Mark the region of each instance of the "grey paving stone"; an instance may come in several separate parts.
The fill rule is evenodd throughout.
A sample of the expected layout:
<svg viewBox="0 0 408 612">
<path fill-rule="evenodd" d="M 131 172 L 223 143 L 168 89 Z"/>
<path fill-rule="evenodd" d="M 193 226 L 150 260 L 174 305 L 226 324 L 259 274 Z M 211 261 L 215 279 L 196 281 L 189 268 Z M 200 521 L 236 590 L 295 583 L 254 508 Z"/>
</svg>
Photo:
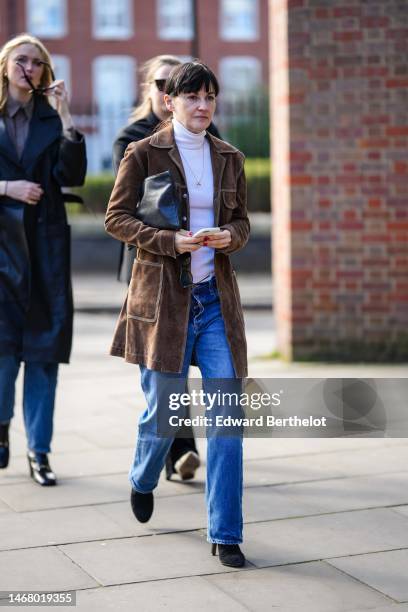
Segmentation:
<svg viewBox="0 0 408 612">
<path fill-rule="evenodd" d="M 7 485 L 0 488 L 0 499 L 17 511 L 26 511 L 86 505 L 126 500 L 129 496 L 127 478 L 122 474 L 121 476 L 108 476 L 89 478 L 68 479 L 59 483 L 57 487 L 47 488 L 42 488 L 30 479 L 25 484 Z"/>
<path fill-rule="evenodd" d="M 158 534 L 167 532 L 200 529 L 206 528 L 207 522 L 205 500 L 204 493 L 197 494 L 181 495 L 169 497 L 155 497 L 155 505 L 153 515 L 150 521 L 146 524 L 142 524 L 137 521 L 132 513 L 129 501 L 123 503 L 105 504 L 98 506 L 99 512 L 119 525 L 123 531 L 124 535 Z"/>
<path fill-rule="evenodd" d="M 379 474 L 383 473 L 404 471 L 408 470 L 408 440 L 404 440 L 402 444 L 381 446 L 371 449 L 355 450 L 351 452 L 346 452 L 334 453 L 332 457 L 325 455 L 322 459 L 329 461 L 337 465 L 337 469 L 346 476 L 369 474 Z"/>
<path fill-rule="evenodd" d="M 301 461 L 296 457 L 288 457 L 282 458 L 278 457 L 270 459 L 252 459 L 244 462 L 244 486 L 286 484 L 286 483 L 325 479 L 342 476 L 341 470 L 336 468 L 336 460 L 332 457 L 338 453 L 323 453 L 316 455 L 303 455 Z"/>
<path fill-rule="evenodd" d="M 118 539 L 111 541 L 68 545 L 59 547 L 66 555 L 103 585 L 110 585 L 198 575 L 236 570 L 221 565 L 217 557 L 213 557 L 210 552 L 210 544 L 206 541 L 204 532 L 185 532 L 183 533 L 158 535 L 123 539 Z"/>
<path fill-rule="evenodd" d="M 126 535 L 134 535 L 181 531 L 207 528 L 207 519 L 205 497 L 203 493 L 201 494 L 180 495 L 169 497 L 155 497 L 155 508 L 152 518 L 147 525 L 141 525 L 135 519 L 131 511 L 129 502 L 98 505 L 98 510 L 122 527 Z M 317 508 L 310 505 L 295 503 L 293 499 L 287 496 L 274 493 L 273 487 L 256 487 L 245 490 L 243 501 L 243 513 L 245 522 L 265 521 L 294 516 L 303 516 L 317 513 Z"/>
<path fill-rule="evenodd" d="M 169 580 L 163 580 L 136 584 L 85 590 L 77 592 L 77 609 L 87 612 L 106 612 L 110 611 L 117 612 L 128 612 L 133 609 L 143 609 L 143 612 L 158 612 L 162 610 L 193 610 L 197 612 L 233 612 L 243 612 L 248 609 L 228 595 L 199 577 L 189 577 Z"/>
<path fill-rule="evenodd" d="M 119 448 L 121 449 L 91 450 L 81 452 L 72 450 L 70 453 L 54 453 L 50 458 L 50 462 L 59 479 L 74 478 L 89 476 L 96 476 L 122 473 L 127 474 L 133 455 L 133 448 Z M 23 476 L 26 481 L 27 463 L 25 457 L 19 457 L 14 459 L 7 472 L 21 479 Z"/>
<path fill-rule="evenodd" d="M 121 525 L 106 514 L 99 511 L 100 506 L 90 506 L 65 509 L 57 509 L 41 511 L 9 514 L 0 518 L 0 550 L 10 550 L 16 548 L 34 547 L 118 537 L 129 535 L 129 530 L 124 530 Z"/>
<path fill-rule="evenodd" d="M 60 432 L 57 427 L 54 435 L 52 447 L 53 454 L 50 455 L 50 462 L 56 453 L 77 452 L 89 451 L 97 449 L 97 446 L 88 441 L 75 431 Z M 23 430 L 18 431 L 13 427 L 10 433 L 10 460 L 9 467 L 1 473 L 0 478 L 1 483 L 2 476 L 7 474 L 11 469 L 12 471 L 15 458 L 20 458 L 26 461 L 27 445 L 25 434 Z"/>
<path fill-rule="evenodd" d="M 264 487 L 251 487 L 244 490 L 243 503 L 243 508 L 244 522 L 249 522 L 271 520 L 299 516 L 304 516 L 319 513 L 319 506 L 312 503 L 303 503 L 295 497 L 279 492 L 275 486 L 270 487 L 266 486 Z"/>
<path fill-rule="evenodd" d="M 393 507 L 392 509 L 397 512 L 405 516 L 408 516 L 408 505 L 403 505 L 401 506 Z"/>
<path fill-rule="evenodd" d="M 313 503 L 324 512 L 333 512 L 346 510 L 403 504 L 408 502 L 408 472 L 398 472 L 385 474 L 317 481 L 290 485 L 276 486 L 277 491 L 289 494 L 295 499 L 302 503 Z"/>
<path fill-rule="evenodd" d="M 10 513 L 14 514 L 14 511 L 5 503 L 1 501 L 0 502 L 0 513 L 4 514 L 6 513 Z"/>
<path fill-rule="evenodd" d="M 244 548 L 247 558 L 258 567 L 272 566 L 281 564 L 315 560 L 401 548 L 408 545 L 408 519 L 388 509 L 374 509 L 330 514 L 328 515 L 290 519 L 245 525 L 244 530 Z"/>
<path fill-rule="evenodd" d="M 392 551 L 361 555 L 345 558 L 332 559 L 327 562 L 373 588 L 400 602 L 408 602 L 408 549 Z"/>
<path fill-rule="evenodd" d="M 98 586 L 97 582 L 76 565 L 59 550 L 54 547 L 41 548 L 0 552 L 0 590 L 4 591 L 15 590 L 45 590 L 49 591 L 60 590 L 73 590 Z"/>
<path fill-rule="evenodd" d="M 126 427 L 126 425 L 118 421 L 110 426 L 107 426 L 100 420 L 97 426 L 89 428 L 81 434 L 87 441 L 96 447 L 105 449 L 120 448 L 132 448 L 135 442 L 135 435 L 136 419 L 132 427 Z"/>
<path fill-rule="evenodd" d="M 318 562 L 311 562 L 254 571 L 204 577 L 205 581 L 217 587 L 244 605 L 246 609 L 251 611 L 280 610 L 294 612 L 298 611 L 323 612 L 346 612 L 367 610 L 379 605 L 389 604 L 388 598 L 363 585 L 340 572 L 334 571 L 324 563 Z"/>
<path fill-rule="evenodd" d="M 346 452 L 355 449 L 366 450 L 390 445 L 392 441 L 376 438 L 358 438 L 353 439 L 349 438 L 254 438 L 244 440 L 244 458 L 249 459 L 300 456 L 338 451 L 342 451 Z"/>
<path fill-rule="evenodd" d="M 408 464 L 408 445 L 386 446 L 369 449 L 349 449 L 344 451 L 324 452 L 303 455 L 301 462 L 297 456 L 279 457 L 268 459 L 252 459 L 245 462 L 244 467 L 244 481 L 246 485 L 287 483 L 314 480 L 318 480 L 343 476 L 347 477 L 352 476 L 404 471 Z"/>
<path fill-rule="evenodd" d="M 0 488 L 0 499 L 14 510 L 19 512 L 101 504 L 122 501 L 128 501 L 130 496 L 130 484 L 126 473 L 113 475 L 77 478 L 60 479 L 58 486 L 51 488 L 42 488 L 29 479 L 23 484 L 5 485 Z M 204 483 L 198 480 L 183 483 L 179 482 L 169 482 L 162 478 L 155 494 L 156 497 L 163 497 L 192 494 L 204 490 Z"/>
</svg>

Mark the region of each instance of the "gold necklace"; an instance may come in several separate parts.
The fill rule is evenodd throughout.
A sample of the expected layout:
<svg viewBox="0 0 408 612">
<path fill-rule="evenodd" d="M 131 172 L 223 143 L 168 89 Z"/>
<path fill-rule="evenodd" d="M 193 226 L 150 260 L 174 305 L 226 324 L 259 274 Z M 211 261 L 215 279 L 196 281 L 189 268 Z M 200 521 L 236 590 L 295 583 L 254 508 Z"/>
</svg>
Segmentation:
<svg viewBox="0 0 408 612">
<path fill-rule="evenodd" d="M 186 162 L 188 167 L 193 175 L 196 182 L 196 187 L 200 187 L 202 186 L 202 182 L 204 171 L 204 144 L 203 142 L 202 151 L 202 169 L 200 178 L 198 179 L 196 175 L 188 161 L 180 150 L 181 157 L 182 157 L 185 162 Z"/>
</svg>

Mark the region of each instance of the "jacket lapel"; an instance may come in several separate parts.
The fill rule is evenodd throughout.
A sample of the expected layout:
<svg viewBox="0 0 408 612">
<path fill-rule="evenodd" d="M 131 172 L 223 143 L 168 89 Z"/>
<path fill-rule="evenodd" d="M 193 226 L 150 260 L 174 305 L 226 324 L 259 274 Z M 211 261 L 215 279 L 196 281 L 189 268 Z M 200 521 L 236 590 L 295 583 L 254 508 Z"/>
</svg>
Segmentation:
<svg viewBox="0 0 408 612">
<path fill-rule="evenodd" d="M 44 149 L 48 147 L 52 142 L 61 136 L 61 124 L 58 113 L 46 102 L 41 98 L 37 98 L 35 102 L 35 106 L 32 118 L 30 124 L 29 132 L 20 162 L 21 165 L 26 168 L 30 167 L 40 155 Z"/>
<path fill-rule="evenodd" d="M 216 196 L 214 199 L 214 215 L 215 225 L 218 226 L 219 222 L 220 207 L 221 191 L 221 187 L 223 174 L 226 163 L 226 159 L 217 149 L 214 145 L 214 141 L 212 140 L 211 135 L 207 135 L 209 141 L 212 165 L 213 174 L 213 178 L 214 196 Z"/>
</svg>

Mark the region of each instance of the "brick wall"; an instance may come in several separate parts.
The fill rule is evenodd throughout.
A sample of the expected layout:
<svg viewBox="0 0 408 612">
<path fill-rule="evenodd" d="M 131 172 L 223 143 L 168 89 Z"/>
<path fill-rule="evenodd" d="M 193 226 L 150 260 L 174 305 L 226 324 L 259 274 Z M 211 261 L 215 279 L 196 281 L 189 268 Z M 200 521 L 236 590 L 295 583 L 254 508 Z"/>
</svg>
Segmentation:
<svg viewBox="0 0 408 612">
<path fill-rule="evenodd" d="M 270 0 L 271 128 L 273 167 L 274 236 L 273 259 L 276 313 L 280 352 L 289 359 L 394 360 L 408 359 L 408 200 L 407 196 L 408 152 L 408 2 L 401 0 Z"/>
</svg>

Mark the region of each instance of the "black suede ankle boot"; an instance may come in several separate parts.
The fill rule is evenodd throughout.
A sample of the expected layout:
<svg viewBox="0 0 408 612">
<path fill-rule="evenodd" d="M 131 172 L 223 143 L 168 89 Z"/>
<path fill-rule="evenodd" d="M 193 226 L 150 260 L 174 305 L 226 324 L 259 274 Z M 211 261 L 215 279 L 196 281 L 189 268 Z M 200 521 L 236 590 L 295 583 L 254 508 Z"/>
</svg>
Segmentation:
<svg viewBox="0 0 408 612">
<path fill-rule="evenodd" d="M 220 544 L 212 543 L 212 555 L 215 556 L 217 548 L 218 545 L 219 558 L 220 562 L 224 565 L 230 567 L 243 567 L 246 561 L 245 557 L 241 551 L 238 544 Z"/>
<path fill-rule="evenodd" d="M 141 493 L 132 488 L 131 495 L 131 505 L 133 513 L 136 518 L 139 522 L 144 523 L 148 522 L 153 512 L 154 503 L 153 492 L 145 493 Z"/>
</svg>

